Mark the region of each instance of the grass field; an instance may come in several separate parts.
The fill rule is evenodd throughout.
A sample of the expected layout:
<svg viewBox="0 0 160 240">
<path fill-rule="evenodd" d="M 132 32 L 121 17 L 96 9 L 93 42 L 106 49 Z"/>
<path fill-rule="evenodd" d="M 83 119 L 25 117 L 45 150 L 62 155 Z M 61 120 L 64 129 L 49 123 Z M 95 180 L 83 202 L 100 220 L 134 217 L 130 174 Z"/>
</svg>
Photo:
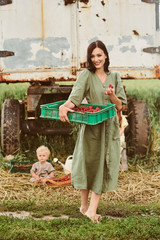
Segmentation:
<svg viewBox="0 0 160 240">
<path fill-rule="evenodd" d="M 138 100 L 142 100 L 146 101 L 150 111 L 150 115 L 154 123 L 158 120 L 160 119 L 160 80 L 158 79 L 139 80 L 135 80 L 134 79 L 130 80 L 123 80 L 123 83 L 126 87 L 126 91 L 128 96 L 130 96 L 134 99 Z"/>
<path fill-rule="evenodd" d="M 123 240 L 133 240 L 137 239 L 141 240 L 160 239 L 160 178 L 158 172 L 146 172 L 137 166 L 137 171 L 132 171 L 131 165 L 129 171 L 120 173 L 118 187 L 117 191 L 112 191 L 102 195 L 102 199 L 99 206 L 98 211 L 102 216 L 102 220 L 98 225 L 93 223 L 79 212 L 80 200 L 80 195 L 79 190 L 75 190 L 71 186 L 54 189 L 45 185 L 40 185 L 34 186 L 29 181 L 30 175 L 21 173 L 11 174 L 7 171 L 1 170 L 0 175 L 1 182 L 0 185 L 0 213 L 6 214 L 9 212 L 10 216 L 0 215 L 0 240 L 12 239 L 19 240 L 55 239 L 68 240 L 72 239 L 83 240 L 89 239 L 94 240 Z M 31 214 L 25 218 L 13 217 L 12 212 L 23 216 L 24 211 Z M 63 171 L 57 171 L 57 176 L 63 175 Z"/>
</svg>

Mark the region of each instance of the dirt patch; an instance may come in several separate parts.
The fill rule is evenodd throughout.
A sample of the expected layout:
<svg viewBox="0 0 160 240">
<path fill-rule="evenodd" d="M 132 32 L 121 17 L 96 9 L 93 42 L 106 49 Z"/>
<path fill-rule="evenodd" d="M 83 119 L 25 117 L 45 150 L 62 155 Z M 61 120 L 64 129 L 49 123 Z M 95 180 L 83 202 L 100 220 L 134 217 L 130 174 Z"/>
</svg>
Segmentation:
<svg viewBox="0 0 160 240">
<path fill-rule="evenodd" d="M 47 220 L 60 219 L 58 218 L 64 219 L 68 219 L 69 217 L 70 216 L 64 215 L 62 215 L 58 217 L 55 217 L 51 215 L 47 215 L 40 218 L 34 217 L 33 217 L 31 212 L 23 211 L 16 213 L 18 212 L 11 212 L 7 211 L 9 212 L 0 212 L 0 216 L 7 216 L 17 218 L 24 219 L 30 217 L 31 217 L 36 220 Z M 117 217 L 108 215 L 104 216 L 112 219 L 122 219 L 122 217 Z M 104 217 L 103 215 L 102 217 Z"/>
<path fill-rule="evenodd" d="M 59 217 L 55 217 L 51 215 L 47 215 L 40 218 L 32 217 L 32 213 L 30 212 L 24 211 L 20 211 L 22 212 L 0 212 L 0 215 L 3 216 L 8 216 L 22 219 L 26 218 L 31 217 L 36 220 L 49 220 L 56 219 L 60 218 L 67 219 L 70 217 L 66 215 L 62 215 Z"/>
</svg>

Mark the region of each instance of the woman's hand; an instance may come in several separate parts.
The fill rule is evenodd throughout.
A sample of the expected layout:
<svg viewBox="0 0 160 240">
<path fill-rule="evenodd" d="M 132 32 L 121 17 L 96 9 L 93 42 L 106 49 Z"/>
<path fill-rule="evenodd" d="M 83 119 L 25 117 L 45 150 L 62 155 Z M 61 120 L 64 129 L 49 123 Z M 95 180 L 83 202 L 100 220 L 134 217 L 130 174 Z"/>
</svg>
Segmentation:
<svg viewBox="0 0 160 240">
<path fill-rule="evenodd" d="M 121 111 L 122 107 L 122 102 L 121 101 L 116 95 L 114 91 L 114 88 L 110 87 L 106 89 L 104 93 L 106 95 L 108 95 L 112 103 L 115 104 L 115 105 L 117 109 L 117 110 Z"/>
<path fill-rule="evenodd" d="M 109 95 L 109 96 L 113 94 L 114 94 L 114 89 L 110 87 L 106 89 L 104 93 L 106 94 L 104 95 Z"/>
<path fill-rule="evenodd" d="M 59 107 L 59 115 L 60 119 L 62 122 L 66 122 L 70 123 L 70 122 L 67 115 L 69 111 L 70 112 L 74 112 L 74 110 L 72 109 L 75 105 L 70 101 L 68 100 L 67 102 Z"/>
</svg>

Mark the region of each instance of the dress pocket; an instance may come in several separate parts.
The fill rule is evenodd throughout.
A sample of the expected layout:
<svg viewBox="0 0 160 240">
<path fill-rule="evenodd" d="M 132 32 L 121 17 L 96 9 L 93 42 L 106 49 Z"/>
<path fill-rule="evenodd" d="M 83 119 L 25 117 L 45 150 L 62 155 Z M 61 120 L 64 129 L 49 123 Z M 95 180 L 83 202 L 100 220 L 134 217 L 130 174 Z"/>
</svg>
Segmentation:
<svg viewBox="0 0 160 240">
<path fill-rule="evenodd" d="M 115 117 L 112 125 L 112 131 L 113 133 L 112 138 L 114 141 L 119 140 L 120 142 L 120 131 L 119 122 L 117 117 Z"/>
</svg>

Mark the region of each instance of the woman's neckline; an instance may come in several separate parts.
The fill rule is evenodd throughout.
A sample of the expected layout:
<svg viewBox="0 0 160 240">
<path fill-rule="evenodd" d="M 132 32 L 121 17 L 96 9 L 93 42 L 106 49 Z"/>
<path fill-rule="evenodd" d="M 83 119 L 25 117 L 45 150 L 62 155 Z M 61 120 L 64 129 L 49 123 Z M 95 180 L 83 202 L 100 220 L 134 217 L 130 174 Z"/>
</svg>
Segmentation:
<svg viewBox="0 0 160 240">
<path fill-rule="evenodd" d="M 107 73 L 104 72 L 103 76 L 102 74 L 95 73 L 100 81 L 101 81 L 102 84 L 104 84 L 107 78 Z"/>
<path fill-rule="evenodd" d="M 105 73 L 105 75 L 102 81 L 101 79 L 97 73 L 95 73 L 101 83 L 104 84 L 105 83 L 107 79 L 107 75 L 109 74 Z"/>
</svg>

